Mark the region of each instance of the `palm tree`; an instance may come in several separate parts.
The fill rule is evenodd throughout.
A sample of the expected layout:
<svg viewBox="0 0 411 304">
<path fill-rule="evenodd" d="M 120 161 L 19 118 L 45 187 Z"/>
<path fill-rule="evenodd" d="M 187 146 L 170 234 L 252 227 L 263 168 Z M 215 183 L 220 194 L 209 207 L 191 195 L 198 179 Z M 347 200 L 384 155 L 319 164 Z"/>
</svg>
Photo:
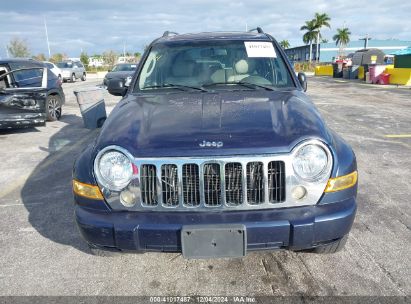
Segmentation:
<svg viewBox="0 0 411 304">
<path fill-rule="evenodd" d="M 282 48 L 284 49 L 288 49 L 290 46 L 290 44 L 288 40 L 281 40 L 283 41 L 279 41 L 281 42 L 279 43 Z"/>
<path fill-rule="evenodd" d="M 309 43 L 310 45 L 309 60 L 310 64 L 312 60 L 312 44 L 315 39 L 316 39 L 317 31 L 315 20 L 309 20 L 311 21 L 306 21 L 304 25 L 299 29 L 302 31 L 306 31 L 303 36 L 303 42 L 307 44 Z"/>
<path fill-rule="evenodd" d="M 324 27 L 332 28 L 331 27 L 329 23 L 331 19 L 326 13 L 321 13 L 323 14 L 317 13 L 315 13 L 315 17 L 314 17 L 316 29 L 317 29 L 316 46 L 316 56 L 318 61 L 319 59 L 319 43 L 321 36 L 320 30 Z"/>
<path fill-rule="evenodd" d="M 333 39 L 339 47 L 339 54 L 341 57 L 344 48 L 347 46 L 350 41 L 350 37 L 351 33 L 348 28 L 344 27 L 345 28 L 337 28 L 337 35 L 336 33 L 333 37 Z"/>
</svg>

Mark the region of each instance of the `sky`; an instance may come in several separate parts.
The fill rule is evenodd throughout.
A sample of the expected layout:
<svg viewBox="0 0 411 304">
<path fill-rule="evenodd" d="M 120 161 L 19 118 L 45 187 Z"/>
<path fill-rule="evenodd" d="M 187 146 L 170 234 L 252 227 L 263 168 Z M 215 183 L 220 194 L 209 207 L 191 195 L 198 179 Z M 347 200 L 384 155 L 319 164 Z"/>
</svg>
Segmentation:
<svg viewBox="0 0 411 304">
<path fill-rule="evenodd" d="M 44 18 L 47 24 L 51 53 L 64 53 L 71 57 L 78 57 L 83 49 L 88 55 L 99 54 L 108 50 L 122 52 L 125 45 L 126 51 L 133 53 L 137 51 L 141 52 L 152 40 L 160 36 L 166 30 L 182 33 L 210 31 L 242 31 L 259 26 L 279 40 L 287 39 L 293 47 L 302 45 L 302 33 L 299 29 L 305 21 L 313 18 L 315 12 L 326 13 L 331 17 L 331 29 L 324 29 L 322 35 L 331 42 L 337 28 L 347 26 L 352 33 L 351 40 L 357 40 L 368 33 L 373 39 L 395 39 L 411 41 L 411 1 L 407 0 L 319 0 L 307 1 L 293 0 L 289 1 L 265 0 L 227 0 L 223 1 L 201 0 L 109 1 L 87 0 L 0 0 L 0 57 L 6 57 L 6 46 L 12 38 L 25 39 L 33 56 L 40 53 L 48 54 L 44 22 Z"/>
</svg>

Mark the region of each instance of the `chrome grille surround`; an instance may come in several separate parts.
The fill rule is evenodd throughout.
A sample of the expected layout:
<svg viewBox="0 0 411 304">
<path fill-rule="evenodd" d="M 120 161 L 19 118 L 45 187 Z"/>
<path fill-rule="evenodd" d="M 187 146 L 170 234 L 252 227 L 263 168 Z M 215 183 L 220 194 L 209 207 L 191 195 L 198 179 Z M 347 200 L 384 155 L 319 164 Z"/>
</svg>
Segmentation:
<svg viewBox="0 0 411 304">
<path fill-rule="evenodd" d="M 112 191 L 99 184 L 102 193 L 110 207 L 115 210 L 146 211 L 228 211 L 268 209 L 314 205 L 318 202 L 322 195 L 330 176 L 333 163 L 332 155 L 328 147 L 319 140 L 308 140 L 300 143 L 289 153 L 268 155 L 270 154 L 246 156 L 212 156 L 203 158 L 193 157 L 134 158 L 133 163 L 138 169 L 138 173 L 134 175 L 127 189 L 135 194 L 136 200 L 135 205 L 131 207 L 124 206 L 120 201 L 120 191 Z M 324 148 L 329 159 L 327 174 L 322 180 L 311 182 L 303 180 L 295 174 L 292 164 L 293 157 L 299 147 L 306 144 L 317 144 Z M 247 164 L 257 162 L 262 164 L 263 178 L 257 181 L 263 184 L 262 197 L 258 203 L 248 202 L 247 171 Z M 155 198 L 156 204 L 143 203 L 148 200 L 143 198 L 144 191 L 143 171 L 144 166 L 156 169 L 155 180 L 151 185 L 155 184 L 156 188 Z M 269 170 L 279 170 L 275 167 L 278 162 L 283 162 L 285 171 L 284 179 L 285 183 L 285 193 L 274 193 L 270 191 L 273 187 L 273 180 L 277 178 L 276 174 L 268 175 Z M 176 168 L 177 178 L 177 184 L 170 185 L 170 177 L 163 179 L 164 166 Z M 304 186 L 307 190 L 307 194 L 302 200 L 295 200 L 292 196 L 292 189 L 297 186 Z M 103 153 L 110 150 L 117 150 L 131 157 L 125 149 L 117 146 L 109 146 L 99 152 L 96 158 L 94 167 Z M 227 188 L 227 178 L 234 178 L 241 181 L 241 185 Z M 227 176 L 227 167 L 233 166 L 237 168 L 236 175 Z M 202 177 L 208 172 L 212 180 L 207 184 Z M 219 171 L 219 183 L 212 179 L 217 175 L 216 169 L 218 164 Z M 231 198 L 242 198 L 241 204 Z M 210 192 L 206 193 L 205 188 L 208 184 Z M 165 191 L 169 197 L 163 198 Z M 238 171 L 240 167 L 241 164 L 241 175 Z M 167 182 L 169 187 L 164 187 Z M 220 194 L 216 195 L 219 188 Z M 173 193 L 170 189 L 175 189 Z M 237 193 L 241 190 L 241 194 Z"/>
</svg>

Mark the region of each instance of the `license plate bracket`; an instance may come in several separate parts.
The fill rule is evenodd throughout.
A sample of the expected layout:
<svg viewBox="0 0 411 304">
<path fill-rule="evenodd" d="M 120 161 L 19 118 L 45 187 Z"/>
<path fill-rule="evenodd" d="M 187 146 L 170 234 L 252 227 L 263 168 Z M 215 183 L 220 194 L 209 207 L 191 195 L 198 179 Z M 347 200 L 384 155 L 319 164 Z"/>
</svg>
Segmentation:
<svg viewBox="0 0 411 304">
<path fill-rule="evenodd" d="M 182 252 L 184 257 L 193 259 L 210 258 L 235 257 L 242 257 L 246 255 L 246 246 L 247 242 L 245 225 L 239 224 L 219 224 L 217 225 L 186 225 L 182 227 L 181 234 Z"/>
</svg>

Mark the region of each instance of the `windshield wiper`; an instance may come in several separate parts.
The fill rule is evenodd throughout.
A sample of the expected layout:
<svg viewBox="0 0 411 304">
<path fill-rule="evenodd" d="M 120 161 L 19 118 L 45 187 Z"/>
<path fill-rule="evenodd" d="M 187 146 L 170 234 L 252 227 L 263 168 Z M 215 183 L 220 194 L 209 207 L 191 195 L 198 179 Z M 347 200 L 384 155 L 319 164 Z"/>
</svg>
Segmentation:
<svg viewBox="0 0 411 304">
<path fill-rule="evenodd" d="M 208 91 L 204 89 L 204 88 L 192 86 L 183 85 L 177 84 L 173 84 L 168 83 L 161 85 L 147 86 L 142 89 L 146 89 L 165 88 L 170 88 L 179 89 L 183 91 L 186 91 L 186 89 L 191 89 L 198 90 L 204 92 Z"/>
<path fill-rule="evenodd" d="M 263 88 L 267 90 L 273 91 L 274 89 L 270 87 L 253 83 L 248 82 L 244 82 L 240 81 L 241 82 L 219 82 L 207 83 L 202 86 L 203 87 L 210 87 L 216 85 L 238 85 L 246 87 L 252 89 L 256 89 L 256 87 Z"/>
<path fill-rule="evenodd" d="M 252 83 L 248 82 L 244 82 L 241 81 L 237 83 L 239 84 L 246 85 L 250 85 L 256 87 L 262 88 L 270 91 L 274 91 L 274 88 L 268 86 Z"/>
</svg>

